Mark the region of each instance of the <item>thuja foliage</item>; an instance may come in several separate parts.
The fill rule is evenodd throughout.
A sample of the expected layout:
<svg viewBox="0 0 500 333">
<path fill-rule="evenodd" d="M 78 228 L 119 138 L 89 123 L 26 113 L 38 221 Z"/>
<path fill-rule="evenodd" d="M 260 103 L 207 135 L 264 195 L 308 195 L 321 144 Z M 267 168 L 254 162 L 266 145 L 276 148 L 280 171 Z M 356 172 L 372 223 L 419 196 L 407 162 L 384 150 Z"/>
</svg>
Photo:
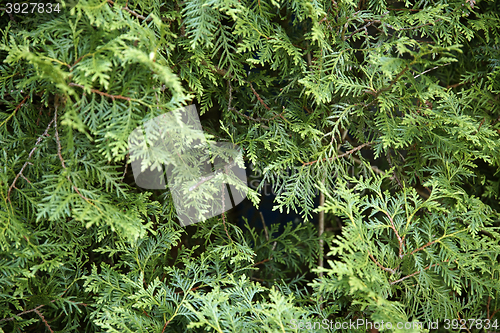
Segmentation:
<svg viewBox="0 0 500 333">
<path fill-rule="evenodd" d="M 178 332 L 182 331 L 261 332 L 335 331 L 335 324 L 359 320 L 395 323 L 388 331 L 426 332 L 428 325 L 397 329 L 396 322 L 439 322 L 442 331 L 450 320 L 481 319 L 466 326 L 469 331 L 498 331 L 500 316 L 499 214 L 500 176 L 500 8 L 495 1 L 473 0 L 406 1 L 378 0 L 196 0 L 190 1 L 83 0 L 60 4 L 59 12 L 14 13 L 1 4 L 0 78 L 0 332 Z M 237 223 L 238 216 L 223 215 L 183 228 L 179 225 L 170 192 L 137 188 L 131 173 L 127 138 L 136 127 L 159 115 L 193 103 L 202 115 L 206 139 L 242 146 L 245 159 L 274 187 L 276 209 L 285 214 L 294 210 L 304 218 L 300 224 L 262 226 Z M 258 210 L 260 194 L 250 189 L 248 196 Z M 366 326 L 343 328 L 346 332 L 366 332 Z M 315 205 L 316 192 L 320 193 L 320 206 Z"/>
</svg>

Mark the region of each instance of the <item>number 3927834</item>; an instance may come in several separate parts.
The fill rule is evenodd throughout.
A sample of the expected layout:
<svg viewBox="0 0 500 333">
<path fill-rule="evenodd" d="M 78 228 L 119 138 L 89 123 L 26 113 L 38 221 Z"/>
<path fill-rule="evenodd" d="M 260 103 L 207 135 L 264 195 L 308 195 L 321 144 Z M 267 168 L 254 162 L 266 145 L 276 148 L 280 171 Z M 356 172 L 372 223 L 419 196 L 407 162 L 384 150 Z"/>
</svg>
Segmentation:
<svg viewBox="0 0 500 333">
<path fill-rule="evenodd" d="M 9 14 L 36 14 L 34 13 L 42 14 L 44 13 L 49 14 L 54 12 L 59 14 L 60 10 L 60 3 L 40 3 L 34 2 L 36 3 L 6 3 L 6 12 Z"/>
</svg>

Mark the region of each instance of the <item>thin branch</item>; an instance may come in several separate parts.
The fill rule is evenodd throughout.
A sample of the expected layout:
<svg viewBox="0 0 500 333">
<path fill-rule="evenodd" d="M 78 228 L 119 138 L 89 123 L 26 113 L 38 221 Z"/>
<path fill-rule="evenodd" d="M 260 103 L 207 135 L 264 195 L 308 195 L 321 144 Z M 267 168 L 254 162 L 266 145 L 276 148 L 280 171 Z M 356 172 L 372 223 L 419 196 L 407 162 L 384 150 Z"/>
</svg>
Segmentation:
<svg viewBox="0 0 500 333">
<path fill-rule="evenodd" d="M 462 322 L 462 319 L 459 313 L 460 312 L 457 312 L 457 316 L 459 320 L 459 322 Z M 465 325 L 464 325 L 467 332 L 470 333 L 471 333 L 470 329 Z"/>
<path fill-rule="evenodd" d="M 16 188 L 15 185 L 18 179 L 22 174 L 25 168 L 29 163 L 29 158 L 30 160 L 32 156 L 38 147 L 39 143 L 42 141 L 43 137 L 49 137 L 48 132 L 51 126 L 54 121 L 54 117 L 48 125 L 44 132 L 37 140 L 35 144 L 35 147 L 33 147 L 28 156 L 27 160 L 24 164 L 19 172 L 16 176 L 13 182 L 10 186 L 8 190 L 7 197 L 7 199 L 10 203 L 10 194 L 13 188 Z"/>
<path fill-rule="evenodd" d="M 385 267 L 378 262 L 373 255 L 369 252 L 368 253 L 373 262 L 379 267 L 385 271 L 389 272 L 393 274 L 395 274 L 396 270 L 394 269 L 389 268 Z"/>
<path fill-rule="evenodd" d="M 230 80 L 228 80 L 228 93 L 229 97 L 228 104 L 228 111 L 233 111 L 239 115 L 249 120 L 260 123 L 266 121 L 264 122 L 269 122 L 273 120 L 278 117 L 280 117 L 284 119 L 281 112 L 281 114 L 277 114 L 271 118 L 267 119 L 258 117 L 259 118 L 254 118 L 244 114 L 239 111 L 234 107 L 232 105 L 232 100 L 233 98 L 232 93 L 233 89 Z M 265 125 L 261 125 L 264 129 L 269 129 L 269 127 Z"/>
<path fill-rule="evenodd" d="M 318 261 L 318 266 L 322 268 L 324 267 L 324 240 L 321 238 L 324 232 L 325 228 L 325 214 L 324 210 L 320 210 L 319 214 L 318 227 L 318 236 L 320 237 L 319 242 L 319 252 L 320 250 Z M 325 201 L 325 196 L 323 192 L 321 190 L 320 194 L 319 203 L 319 208 L 323 208 Z M 318 273 L 318 277 L 321 278 L 323 277 L 323 272 L 321 271 Z M 323 178 L 323 186 L 325 182 Z"/>
<path fill-rule="evenodd" d="M 260 216 L 264 230 L 266 241 L 269 241 L 269 236 L 266 224 L 265 225 L 265 221 L 263 215 L 261 211 L 259 211 Z"/>
<path fill-rule="evenodd" d="M 32 309 L 21 312 L 12 317 L 8 318 L 1 319 L 0 322 L 7 321 L 11 321 L 15 320 L 15 317 L 19 317 L 25 314 L 26 314 L 37 311 L 41 308 L 45 306 L 45 304 L 42 304 Z M 51 302 L 53 302 L 52 300 Z"/>
<path fill-rule="evenodd" d="M 32 309 L 21 312 L 12 317 L 1 319 L 0 318 L 0 323 L 4 321 L 12 321 L 16 319 L 15 317 L 19 317 L 25 314 L 31 313 L 32 312 L 36 312 L 38 315 L 38 310 L 48 304 L 42 304 Z M 78 303 L 74 302 L 75 301 L 67 300 L 77 305 L 89 306 L 87 305 L 89 304 L 81 303 L 82 302 Z M 48 303 L 52 303 L 56 301 L 56 299 L 52 300 Z M 60 297 L 62 298 L 62 295 L 68 290 L 66 289 Z M 43 315 L 41 317 L 44 322 L 45 322 Z"/>
<path fill-rule="evenodd" d="M 443 67 L 451 64 L 452 63 L 447 63 L 447 64 L 435 66 L 435 67 L 428 69 L 419 74 L 415 76 L 414 75 L 414 79 L 418 78 L 418 77 L 431 71 L 440 67 Z"/>
<path fill-rule="evenodd" d="M 380 169 L 376 166 L 371 166 L 371 169 L 378 175 L 385 175 L 386 173 L 386 172 Z M 352 157 L 353 161 L 361 165 L 362 163 L 362 161 L 357 158 L 353 156 Z M 392 177 L 388 178 L 392 180 L 394 178 Z"/>
<path fill-rule="evenodd" d="M 375 23 L 380 23 L 380 21 L 376 20 L 372 21 L 371 21 L 356 30 L 347 37 L 346 40 L 350 39 L 352 36 L 360 31 L 365 29 L 371 25 Z"/>
<path fill-rule="evenodd" d="M 409 275 L 403 277 L 395 281 L 390 282 L 391 285 L 393 285 L 407 279 L 416 275 L 426 270 L 435 266 L 440 265 L 438 264 L 432 264 L 434 265 L 430 265 L 424 268 L 423 270 L 417 271 Z"/>
<path fill-rule="evenodd" d="M 399 8 L 387 8 L 387 10 L 392 11 L 421 11 L 421 9 L 415 9 Z"/>
<path fill-rule="evenodd" d="M 425 26 L 431 25 L 442 20 L 443 19 L 438 19 L 433 22 L 429 22 L 425 24 L 420 25 L 415 27 L 402 28 L 397 31 L 411 30 L 421 28 Z"/>
<path fill-rule="evenodd" d="M 24 104 L 29 96 L 28 94 L 16 107 L 12 113 L 12 114 L 7 117 L 0 125 L 0 127 L 2 126 L 10 120 L 16 113 Z"/>
<path fill-rule="evenodd" d="M 257 98 L 262 105 L 268 110 L 270 110 L 269 106 L 264 102 L 260 96 L 253 87 L 252 83 L 250 82 L 248 82 L 253 93 Z"/>
<path fill-rule="evenodd" d="M 491 320 L 494 316 L 500 309 L 496 309 L 490 316 L 490 308 L 491 296 L 488 297 L 487 310 L 487 319 Z"/>
<path fill-rule="evenodd" d="M 271 258 L 267 258 L 257 263 L 254 263 L 252 266 L 254 267 L 269 261 L 272 260 L 272 256 Z"/>
<path fill-rule="evenodd" d="M 119 95 L 112 95 L 105 92 L 102 92 L 96 89 L 91 88 L 90 91 L 94 93 L 96 93 L 102 96 L 105 96 L 110 98 L 113 100 L 117 99 L 121 99 L 129 101 L 133 100 L 132 99 L 132 98 Z M 67 85 L 77 87 L 84 89 L 86 88 L 82 85 L 74 83 L 73 84 L 72 82 Z"/>
<path fill-rule="evenodd" d="M 227 170 L 235 166 L 236 166 L 236 160 L 233 160 L 231 163 L 226 165 L 222 168 L 215 170 L 211 175 L 203 177 L 200 177 L 200 180 L 194 185 L 189 188 L 189 191 L 192 191 L 197 188 L 204 183 L 224 172 L 225 173 L 227 174 Z"/>
<path fill-rule="evenodd" d="M 340 158 L 353 154 L 355 152 L 360 150 L 365 147 L 373 144 L 373 142 L 368 142 L 356 147 L 349 151 L 340 155 L 328 158 L 325 158 L 321 160 L 321 162 L 328 160 L 333 161 Z M 311 165 L 320 161 L 320 160 L 317 160 L 309 162 L 305 162 L 304 161 L 303 166 Z"/>
<path fill-rule="evenodd" d="M 129 154 L 127 154 L 125 158 L 125 165 L 123 174 L 121 180 L 122 183 L 126 175 L 128 167 Z"/>
<path fill-rule="evenodd" d="M 203 284 L 202 285 L 195 287 L 192 288 L 188 290 L 188 292 L 190 291 L 194 291 L 201 288 L 208 286 Z M 175 292 L 175 294 L 183 294 L 184 292 L 182 289 L 181 291 Z"/>
<path fill-rule="evenodd" d="M 432 241 L 431 241 L 424 245 L 414 250 L 410 253 L 408 254 L 411 255 L 426 248 L 427 247 L 432 245 L 438 241 L 436 240 Z"/>
<path fill-rule="evenodd" d="M 401 259 L 405 256 L 403 254 L 404 242 L 404 238 L 405 237 L 401 238 L 397 230 L 393 221 L 393 219 L 388 212 L 383 211 L 385 215 L 389 218 L 391 225 L 390 227 L 394 232 L 395 233 L 399 243 L 399 256 Z"/>
<path fill-rule="evenodd" d="M 232 243 L 233 241 L 228 232 L 226 227 L 225 212 L 225 190 L 226 184 L 224 183 L 222 183 L 222 217 L 224 229 L 228 238 Z"/>
<path fill-rule="evenodd" d="M 134 11 L 129 9 L 127 4 L 126 6 L 121 8 L 121 9 L 126 11 L 136 17 L 147 22 L 152 21 L 153 19 L 152 17 L 148 15 L 148 17 L 144 17 L 144 16 L 139 14 Z M 106 1 L 112 5 L 114 5 L 114 1 L 110 0 L 108 0 Z"/>
<path fill-rule="evenodd" d="M 391 169 L 393 167 L 392 158 L 391 159 L 390 149 L 387 150 L 387 155 L 386 155 L 388 163 Z M 401 189 L 405 189 L 404 188 L 401 182 L 396 173 L 396 169 L 394 169 L 393 174 L 394 179 L 396 180 Z"/>
<path fill-rule="evenodd" d="M 170 320 L 169 320 L 166 322 L 165 323 L 161 333 L 164 333 L 167 326 L 170 322 Z"/>
<path fill-rule="evenodd" d="M 42 313 L 37 309 L 35 309 L 34 312 L 41 318 L 48 330 L 52 333 L 54 333 L 54 332 L 51 328 L 47 321 L 44 317 Z"/>
</svg>

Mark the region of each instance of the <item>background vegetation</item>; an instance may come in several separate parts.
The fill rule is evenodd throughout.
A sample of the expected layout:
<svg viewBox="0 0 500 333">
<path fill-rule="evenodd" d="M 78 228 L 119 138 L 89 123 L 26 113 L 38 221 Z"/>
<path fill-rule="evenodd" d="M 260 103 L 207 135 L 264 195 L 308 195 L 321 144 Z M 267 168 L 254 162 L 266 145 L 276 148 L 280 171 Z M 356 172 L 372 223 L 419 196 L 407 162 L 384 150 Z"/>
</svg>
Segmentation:
<svg viewBox="0 0 500 333">
<path fill-rule="evenodd" d="M 61 4 L 59 13 L 9 14 L 5 2 L 0 15 L 0 145 L 0 332 L 169 332 L 192 331 L 239 332 L 301 332 L 290 320 L 341 322 L 360 320 L 383 322 L 438 321 L 443 332 L 447 320 L 481 318 L 483 325 L 467 325 L 468 331 L 499 331 L 485 322 L 500 320 L 499 224 L 500 160 L 500 3 L 480 0 L 401 1 L 365 0 L 196 0 L 190 1 L 83 0 Z M 207 139 L 235 143 L 244 149 L 244 157 L 276 192 L 274 207 L 282 213 L 297 212 L 304 223 L 237 223 L 238 216 L 229 213 L 181 229 L 169 191 L 147 191 L 136 186 L 129 165 L 127 137 L 135 127 L 159 115 L 190 103 L 199 107 Z M 249 198 L 257 208 L 261 197 L 257 189 L 249 191 Z M 336 331 L 323 325 L 312 331 Z M 365 326 L 342 331 L 366 332 Z"/>
</svg>

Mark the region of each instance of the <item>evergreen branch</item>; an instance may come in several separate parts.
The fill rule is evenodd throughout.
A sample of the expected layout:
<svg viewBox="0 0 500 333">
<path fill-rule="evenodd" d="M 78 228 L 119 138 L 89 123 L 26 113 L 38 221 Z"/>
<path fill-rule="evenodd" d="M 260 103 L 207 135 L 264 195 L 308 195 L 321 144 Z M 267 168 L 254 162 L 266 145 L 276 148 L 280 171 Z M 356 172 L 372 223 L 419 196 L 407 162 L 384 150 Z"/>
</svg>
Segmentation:
<svg viewBox="0 0 500 333">
<path fill-rule="evenodd" d="M 373 144 L 373 142 L 367 142 L 357 147 L 356 147 L 349 151 L 340 155 L 328 158 L 325 158 L 321 160 L 317 160 L 309 162 L 303 162 L 303 166 L 311 165 L 313 164 L 321 161 L 322 162 L 327 160 L 332 161 L 352 154 L 358 151 L 367 146 L 369 146 Z"/>
<path fill-rule="evenodd" d="M 393 274 L 395 274 L 396 270 L 397 269 L 393 269 L 385 267 L 379 263 L 373 255 L 369 252 L 368 253 L 373 262 L 379 267 L 385 271 L 389 272 Z"/>
<path fill-rule="evenodd" d="M 147 22 L 149 22 L 153 20 L 153 18 L 149 15 L 146 17 L 143 16 L 128 8 L 128 5 L 125 5 L 127 6 L 121 8 L 121 9 L 126 11 L 136 17 Z M 108 0 L 106 1 L 112 5 L 114 5 L 114 1 L 110 0 Z"/>
<path fill-rule="evenodd" d="M 22 107 L 29 96 L 29 93 L 16 107 L 9 117 L 6 118 L 0 125 L 0 127 L 4 125 L 6 123 L 15 115 L 18 110 Z"/>
<path fill-rule="evenodd" d="M 56 103 L 55 108 L 54 121 L 55 133 L 55 137 L 57 145 L 57 153 L 60 160 L 63 168 L 67 169 L 66 165 L 61 153 L 61 145 L 57 128 L 57 112 L 58 106 Z M 67 180 L 71 183 L 73 188 L 79 196 L 87 202 L 93 205 L 90 201 L 90 199 L 81 194 L 81 193 L 77 187 L 75 186 L 71 180 L 69 175 L 67 175 Z"/>
<path fill-rule="evenodd" d="M 437 243 L 443 239 L 454 235 L 461 232 L 467 231 L 467 229 L 462 229 L 464 230 L 460 230 L 448 235 L 444 235 L 435 240 L 431 241 L 430 241 L 424 245 L 414 250 L 408 254 L 403 255 L 405 256 L 408 255 L 412 255 L 417 252 L 422 250 L 436 243 Z"/>
<path fill-rule="evenodd" d="M 132 99 L 132 98 L 119 95 L 112 95 L 105 92 L 102 92 L 96 89 L 91 88 L 90 91 L 94 93 L 96 93 L 102 96 L 105 96 L 111 98 L 112 100 L 117 99 L 121 99 L 129 101 L 133 100 Z M 78 87 L 84 89 L 86 88 L 82 85 L 74 83 L 73 84 L 72 82 L 67 85 L 72 86 Z"/>
<path fill-rule="evenodd" d="M 19 172 L 16 176 L 13 182 L 8 189 L 7 198 L 8 201 L 11 202 L 10 198 L 10 194 L 13 188 L 16 188 L 15 185 L 19 177 L 22 175 L 25 168 L 28 165 L 29 161 L 28 161 L 32 156 L 38 147 L 39 143 L 42 141 L 43 137 L 48 137 L 48 131 L 54 121 L 54 117 L 49 123 L 43 134 L 38 138 L 35 144 L 35 147 L 33 147 L 28 156 L 27 160 L 24 164 Z"/>
<path fill-rule="evenodd" d="M 19 317 L 25 314 L 26 314 L 37 311 L 39 309 L 45 306 L 45 304 L 42 304 L 32 309 L 21 312 L 12 317 L 1 319 L 0 318 L 0 322 L 7 321 L 11 321 L 15 320 L 15 317 Z M 54 300 L 50 301 L 52 302 L 56 301 Z"/>
<path fill-rule="evenodd" d="M 47 304 L 42 304 L 32 309 L 21 312 L 12 317 L 0 319 L 0 323 L 6 321 L 12 321 L 16 319 L 15 317 L 19 317 L 21 316 L 32 312 L 36 312 Z M 68 301 L 77 305 L 81 305 L 86 306 L 89 305 L 81 302 L 78 303 L 70 300 L 69 300 Z M 48 303 L 53 303 L 57 300 L 55 298 L 54 300 L 52 300 Z M 43 316 L 41 316 L 42 320 L 44 319 Z M 66 290 L 62 293 L 64 294 L 67 290 Z M 62 294 L 61 296 L 58 297 L 62 297 Z"/>
</svg>

